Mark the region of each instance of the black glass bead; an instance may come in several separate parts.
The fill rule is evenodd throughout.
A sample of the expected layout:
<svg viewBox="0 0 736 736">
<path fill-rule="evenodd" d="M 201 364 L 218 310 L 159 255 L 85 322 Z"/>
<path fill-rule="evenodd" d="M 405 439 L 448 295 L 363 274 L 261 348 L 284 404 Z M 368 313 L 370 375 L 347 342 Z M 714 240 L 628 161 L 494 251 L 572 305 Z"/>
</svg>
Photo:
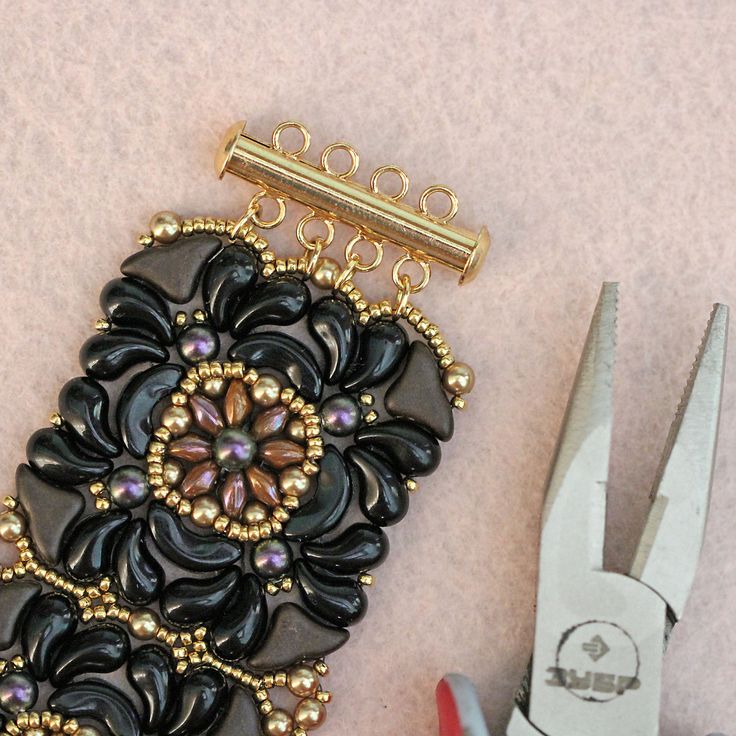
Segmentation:
<svg viewBox="0 0 736 736">
<path fill-rule="evenodd" d="M 59 396 L 59 411 L 64 420 L 64 424 L 77 442 L 87 450 L 97 454 L 116 457 L 121 453 L 121 446 L 111 431 L 108 420 L 110 402 L 106 391 L 99 383 L 88 377 L 77 377 L 64 384 Z"/>
<path fill-rule="evenodd" d="M 310 292 L 304 282 L 291 276 L 269 279 L 256 286 L 238 306 L 232 319 L 231 334 L 237 338 L 244 336 L 257 327 L 265 325 L 287 325 L 294 324 L 306 314 L 311 302 Z"/>
<path fill-rule="evenodd" d="M 409 503 L 408 492 L 402 480 L 388 464 L 375 455 L 357 447 L 349 447 L 346 452 L 351 475 L 356 477 L 355 484 L 360 490 L 359 498 L 361 510 L 368 520 L 379 526 L 388 526 L 399 522 L 407 514 Z"/>
<path fill-rule="evenodd" d="M 319 366 L 310 350 L 304 345 L 288 335 L 277 332 L 260 332 L 241 339 L 231 347 L 228 354 L 231 360 L 239 360 L 257 369 L 270 368 L 285 374 L 303 397 L 309 401 L 319 401 L 323 390 L 323 383 Z"/>
<path fill-rule="evenodd" d="M 143 706 L 142 725 L 145 732 L 156 731 L 172 711 L 177 692 L 177 686 L 173 663 L 170 656 L 158 646 L 146 645 L 134 651 L 128 660 L 127 675 L 128 680 L 140 697 Z"/>
<path fill-rule="evenodd" d="M 227 703 L 228 687 L 224 676 L 220 671 L 210 667 L 199 667 L 189 671 L 184 677 L 172 715 L 162 731 L 162 736 L 193 736 L 214 731 Z"/>
<path fill-rule="evenodd" d="M 405 330 L 394 321 L 380 321 L 368 325 L 361 334 L 358 354 L 341 383 L 342 390 L 349 392 L 360 391 L 380 384 L 392 376 L 401 364 L 407 351 L 408 339 Z"/>
<path fill-rule="evenodd" d="M 117 510 L 89 516 L 81 521 L 74 530 L 65 549 L 65 565 L 70 575 L 79 581 L 91 581 L 111 571 L 112 565 L 112 555 L 118 534 L 131 518 L 130 511 Z"/>
<path fill-rule="evenodd" d="M 102 289 L 100 300 L 100 304 L 109 321 L 116 326 L 141 332 L 165 345 L 169 345 L 173 342 L 174 334 L 169 307 L 157 293 L 142 282 L 129 278 L 120 278 L 111 281 Z"/>
<path fill-rule="evenodd" d="M 341 453 L 333 445 L 326 445 L 324 456 L 320 463 L 320 471 L 317 477 L 317 487 L 312 499 L 294 513 L 283 531 L 288 539 L 300 540 L 313 539 L 329 532 L 339 524 L 345 513 L 352 497 L 352 483 L 346 465 Z"/>
<path fill-rule="evenodd" d="M 348 626 L 356 623 L 364 616 L 367 606 L 367 599 L 360 585 L 352 579 L 330 576 L 314 571 L 302 560 L 297 560 L 294 565 L 295 576 L 302 598 L 309 609 L 320 618 L 336 626 Z"/>
<path fill-rule="evenodd" d="M 215 534 L 205 535 L 194 532 L 186 528 L 179 517 L 175 513 L 164 507 L 157 504 L 150 504 L 148 514 L 148 523 L 157 547 L 167 559 L 185 569 L 198 572 L 209 572 L 219 570 L 228 565 L 236 563 L 240 560 L 242 553 L 240 545 Z"/>
<path fill-rule="evenodd" d="M 56 593 L 49 593 L 39 597 L 29 611 L 23 623 L 21 633 L 22 650 L 36 679 L 45 681 L 49 676 L 54 658 L 75 631 L 78 619 L 75 606 L 67 596 Z"/>
<path fill-rule="evenodd" d="M 123 443 L 132 456 L 140 459 L 145 456 L 153 429 L 152 414 L 158 403 L 176 388 L 185 371 L 181 366 L 166 364 L 147 369 L 134 377 L 122 391 L 117 408 L 117 421 Z"/>
<path fill-rule="evenodd" d="M 359 341 L 355 317 L 352 308 L 343 300 L 332 297 L 326 297 L 314 303 L 310 311 L 308 324 L 310 332 L 324 354 L 325 362 L 325 381 L 329 386 L 339 382 L 356 355 Z"/>
<path fill-rule="evenodd" d="M 231 690 L 231 697 L 224 717 L 217 731 L 217 736 L 261 736 L 261 717 L 253 698 L 242 687 L 234 686 Z"/>
<path fill-rule="evenodd" d="M 303 544 L 301 549 L 303 557 L 314 567 L 325 568 L 337 574 L 355 574 L 375 568 L 385 560 L 389 550 L 389 539 L 379 527 L 363 523 L 352 525 L 336 538 L 326 542 L 313 542 Z"/>
<path fill-rule="evenodd" d="M 258 264 L 255 256 L 250 250 L 236 246 L 225 247 L 210 263 L 203 279 L 203 295 L 213 324 L 218 331 L 228 330 L 237 304 L 247 296 L 257 280 L 258 272 Z"/>
<path fill-rule="evenodd" d="M 89 679 L 70 684 L 52 693 L 48 700 L 49 710 L 62 713 L 69 718 L 90 718 L 104 724 L 112 736 L 140 736 L 141 732 L 139 719 L 133 705 L 127 696 L 117 688 L 105 682 L 94 679 Z"/>
<path fill-rule="evenodd" d="M 80 364 L 90 377 L 102 380 L 111 380 L 117 378 L 135 365 L 148 362 L 159 363 L 165 362 L 169 355 L 168 351 L 157 342 L 136 332 L 116 328 L 109 332 L 93 336 L 84 343 L 80 351 Z"/>
<path fill-rule="evenodd" d="M 107 458 L 94 458 L 87 455 L 75 444 L 70 434 L 64 430 L 49 428 L 37 430 L 29 439 L 25 450 L 30 464 L 38 473 L 53 483 L 64 485 L 76 485 L 94 480 L 108 474 L 112 469 L 113 463 Z"/>
<path fill-rule="evenodd" d="M 161 612 L 170 623 L 180 626 L 188 626 L 212 621 L 225 609 L 237 589 L 240 578 L 240 570 L 235 567 L 230 567 L 217 575 L 205 578 L 179 578 L 165 587 L 160 599 Z"/>
<path fill-rule="evenodd" d="M 112 624 L 102 624 L 90 629 L 82 630 L 70 638 L 59 651 L 53 661 L 51 676 L 51 683 L 56 687 L 65 684 L 81 674 L 113 672 L 125 663 L 130 653 L 130 643 L 128 637 L 121 628 Z"/>
<path fill-rule="evenodd" d="M 227 660 L 236 660 L 244 658 L 253 651 L 265 632 L 267 624 L 267 609 L 265 596 L 258 578 L 251 573 L 242 577 L 237 590 L 224 610 L 212 626 L 210 631 L 212 647 L 217 655 Z"/>
<path fill-rule="evenodd" d="M 165 575 L 161 566 L 149 551 L 145 538 L 147 529 L 145 521 L 139 518 L 132 521 L 119 537 L 114 551 L 116 579 L 123 595 L 129 603 L 139 606 L 146 605 L 158 597 L 164 585 Z"/>
<path fill-rule="evenodd" d="M 397 472 L 405 476 L 423 476 L 432 473 L 439 465 L 441 458 L 440 444 L 434 436 L 414 423 L 402 420 L 393 420 L 362 427 L 357 433 L 355 439 L 358 446 L 378 454 L 387 460 Z"/>
</svg>

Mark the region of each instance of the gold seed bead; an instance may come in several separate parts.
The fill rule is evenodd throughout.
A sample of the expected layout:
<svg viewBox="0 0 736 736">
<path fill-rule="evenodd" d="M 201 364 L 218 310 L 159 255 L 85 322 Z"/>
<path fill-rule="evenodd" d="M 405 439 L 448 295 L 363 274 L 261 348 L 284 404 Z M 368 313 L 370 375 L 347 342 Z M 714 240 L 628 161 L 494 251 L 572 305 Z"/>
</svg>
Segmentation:
<svg viewBox="0 0 736 736">
<path fill-rule="evenodd" d="M 418 491 L 419 486 L 416 480 L 411 478 L 407 478 L 404 484 L 407 490 L 412 493 Z"/>
<path fill-rule="evenodd" d="M 318 660 L 320 661 L 315 662 L 314 667 L 320 676 L 326 676 L 329 672 L 329 668 L 327 664 L 322 660 Z"/>
<path fill-rule="evenodd" d="M 17 499 L 9 495 L 6 495 L 3 500 L 3 505 L 7 508 L 11 510 L 17 508 Z"/>
<path fill-rule="evenodd" d="M 374 582 L 374 578 L 371 574 L 364 573 L 359 576 L 358 581 L 361 585 L 367 586 L 371 586 Z"/>
<path fill-rule="evenodd" d="M 171 243 L 177 240 L 180 236 L 182 232 L 182 227 L 180 219 L 176 213 L 169 211 L 162 211 L 154 215 L 151 219 L 149 226 L 153 237 L 157 242 L 165 244 Z"/>
</svg>

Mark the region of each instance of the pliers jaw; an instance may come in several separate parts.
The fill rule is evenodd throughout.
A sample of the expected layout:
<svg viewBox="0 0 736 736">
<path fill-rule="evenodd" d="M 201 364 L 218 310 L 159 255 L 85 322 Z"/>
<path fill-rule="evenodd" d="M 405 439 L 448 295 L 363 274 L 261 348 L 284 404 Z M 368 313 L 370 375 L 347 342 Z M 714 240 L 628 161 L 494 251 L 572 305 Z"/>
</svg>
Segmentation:
<svg viewBox="0 0 736 736">
<path fill-rule="evenodd" d="M 603 570 L 607 481 L 611 439 L 617 296 L 616 284 L 604 284 L 586 341 L 549 476 L 542 526 L 535 640 L 528 688 L 524 688 L 505 733 L 509 736 L 658 736 L 662 662 L 667 635 L 681 615 L 692 586 L 704 535 L 716 442 L 725 359 L 728 310 L 724 305 L 715 305 L 670 432 L 652 495 L 653 505 L 629 576 Z M 440 732 L 445 736 L 487 736 L 473 718 L 467 730 Z M 451 675 L 448 692 L 459 692 L 466 703 L 470 696 L 467 683 Z"/>
</svg>

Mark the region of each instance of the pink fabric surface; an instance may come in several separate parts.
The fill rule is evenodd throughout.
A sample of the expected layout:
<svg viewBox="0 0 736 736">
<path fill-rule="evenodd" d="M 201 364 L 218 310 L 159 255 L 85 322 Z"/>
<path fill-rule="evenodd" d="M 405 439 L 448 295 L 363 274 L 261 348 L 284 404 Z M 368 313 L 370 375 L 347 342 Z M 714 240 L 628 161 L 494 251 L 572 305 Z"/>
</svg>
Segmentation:
<svg viewBox="0 0 736 736">
<path fill-rule="evenodd" d="M 0 51 L 0 205 L 5 229 L 0 261 L 4 347 L 0 396 L 0 482 L 9 490 L 28 435 L 47 419 L 61 383 L 78 372 L 77 351 L 98 314 L 97 296 L 157 209 L 234 216 L 244 207 L 246 188 L 232 177 L 220 183 L 213 173 L 212 156 L 225 127 L 246 116 L 254 133 L 265 138 L 279 121 L 293 117 L 309 125 L 316 149 L 347 138 L 363 156 L 359 180 L 379 164 L 399 163 L 413 179 L 410 199 L 436 180 L 454 186 L 462 200 L 458 223 L 489 226 L 494 246 L 478 281 L 460 289 L 440 268 L 419 303 L 440 324 L 459 358 L 474 364 L 479 382 L 438 473 L 424 481 L 407 520 L 392 532 L 392 553 L 370 593 L 370 612 L 345 648 L 331 657 L 327 685 L 335 694 L 325 735 L 435 734 L 433 688 L 445 671 L 461 670 L 476 681 L 491 730 L 500 735 L 531 651 L 540 511 L 545 477 L 594 302 L 602 279 L 622 282 L 607 552 L 611 568 L 625 570 L 641 530 L 658 458 L 713 300 L 736 304 L 736 135 L 736 6 L 729 0 L 574 1 L 456 3 L 314 2 L 263 4 L 236 2 L 17 3 L 3 0 Z M 676 628 L 665 665 L 662 731 L 669 736 L 695 736 L 718 730 L 736 732 L 736 626 L 736 385 L 736 354 L 729 361 L 709 529 L 697 582 L 683 622 Z"/>
</svg>

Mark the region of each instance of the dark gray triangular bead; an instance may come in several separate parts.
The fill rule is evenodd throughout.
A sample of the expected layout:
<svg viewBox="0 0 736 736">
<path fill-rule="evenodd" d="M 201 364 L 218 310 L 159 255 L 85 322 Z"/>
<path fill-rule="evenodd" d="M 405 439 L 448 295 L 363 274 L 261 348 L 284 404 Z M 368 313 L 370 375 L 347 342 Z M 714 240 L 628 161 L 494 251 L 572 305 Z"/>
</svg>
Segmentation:
<svg viewBox="0 0 736 736">
<path fill-rule="evenodd" d="M 327 626 L 316 621 L 298 606 L 292 603 L 284 603 L 277 608 L 273 614 L 271 627 L 260 650 L 248 660 L 249 665 L 260 670 L 270 670 L 288 666 L 298 661 L 317 658 L 338 650 L 349 638 L 349 632 L 344 629 Z"/>
<path fill-rule="evenodd" d="M 231 697 L 226 716 L 217 730 L 217 736 L 261 736 L 261 717 L 252 697 L 241 687 L 234 686 L 231 690 Z"/>
<path fill-rule="evenodd" d="M 0 586 L 0 650 L 7 649 L 13 645 L 17 636 L 21 619 L 26 609 L 31 602 L 41 591 L 41 584 L 31 581 L 21 581 L 13 584 Z"/>
<path fill-rule="evenodd" d="M 401 375 L 391 386 L 385 395 L 385 408 L 394 417 L 413 420 L 427 429 L 442 441 L 447 441 L 452 437 L 454 429 L 454 420 L 451 406 L 442 386 L 441 377 L 435 357 L 427 345 L 419 341 L 414 341 L 411 346 L 405 368 Z"/>
<path fill-rule="evenodd" d="M 191 300 L 195 295 L 201 275 L 208 261 L 222 246 L 220 239 L 214 235 L 205 234 L 189 237 L 184 237 L 170 245 L 160 245 L 142 250 L 127 258 L 120 267 L 124 275 L 140 279 L 154 286 L 168 299 L 178 304 L 183 304 Z"/>
<path fill-rule="evenodd" d="M 16 488 L 19 500 L 28 518 L 29 530 L 39 556 L 49 564 L 57 564 L 60 558 L 62 542 L 66 533 L 82 511 L 85 505 L 83 496 L 77 490 L 60 488 L 42 480 L 28 465 L 19 465 L 16 474 Z"/>
</svg>

